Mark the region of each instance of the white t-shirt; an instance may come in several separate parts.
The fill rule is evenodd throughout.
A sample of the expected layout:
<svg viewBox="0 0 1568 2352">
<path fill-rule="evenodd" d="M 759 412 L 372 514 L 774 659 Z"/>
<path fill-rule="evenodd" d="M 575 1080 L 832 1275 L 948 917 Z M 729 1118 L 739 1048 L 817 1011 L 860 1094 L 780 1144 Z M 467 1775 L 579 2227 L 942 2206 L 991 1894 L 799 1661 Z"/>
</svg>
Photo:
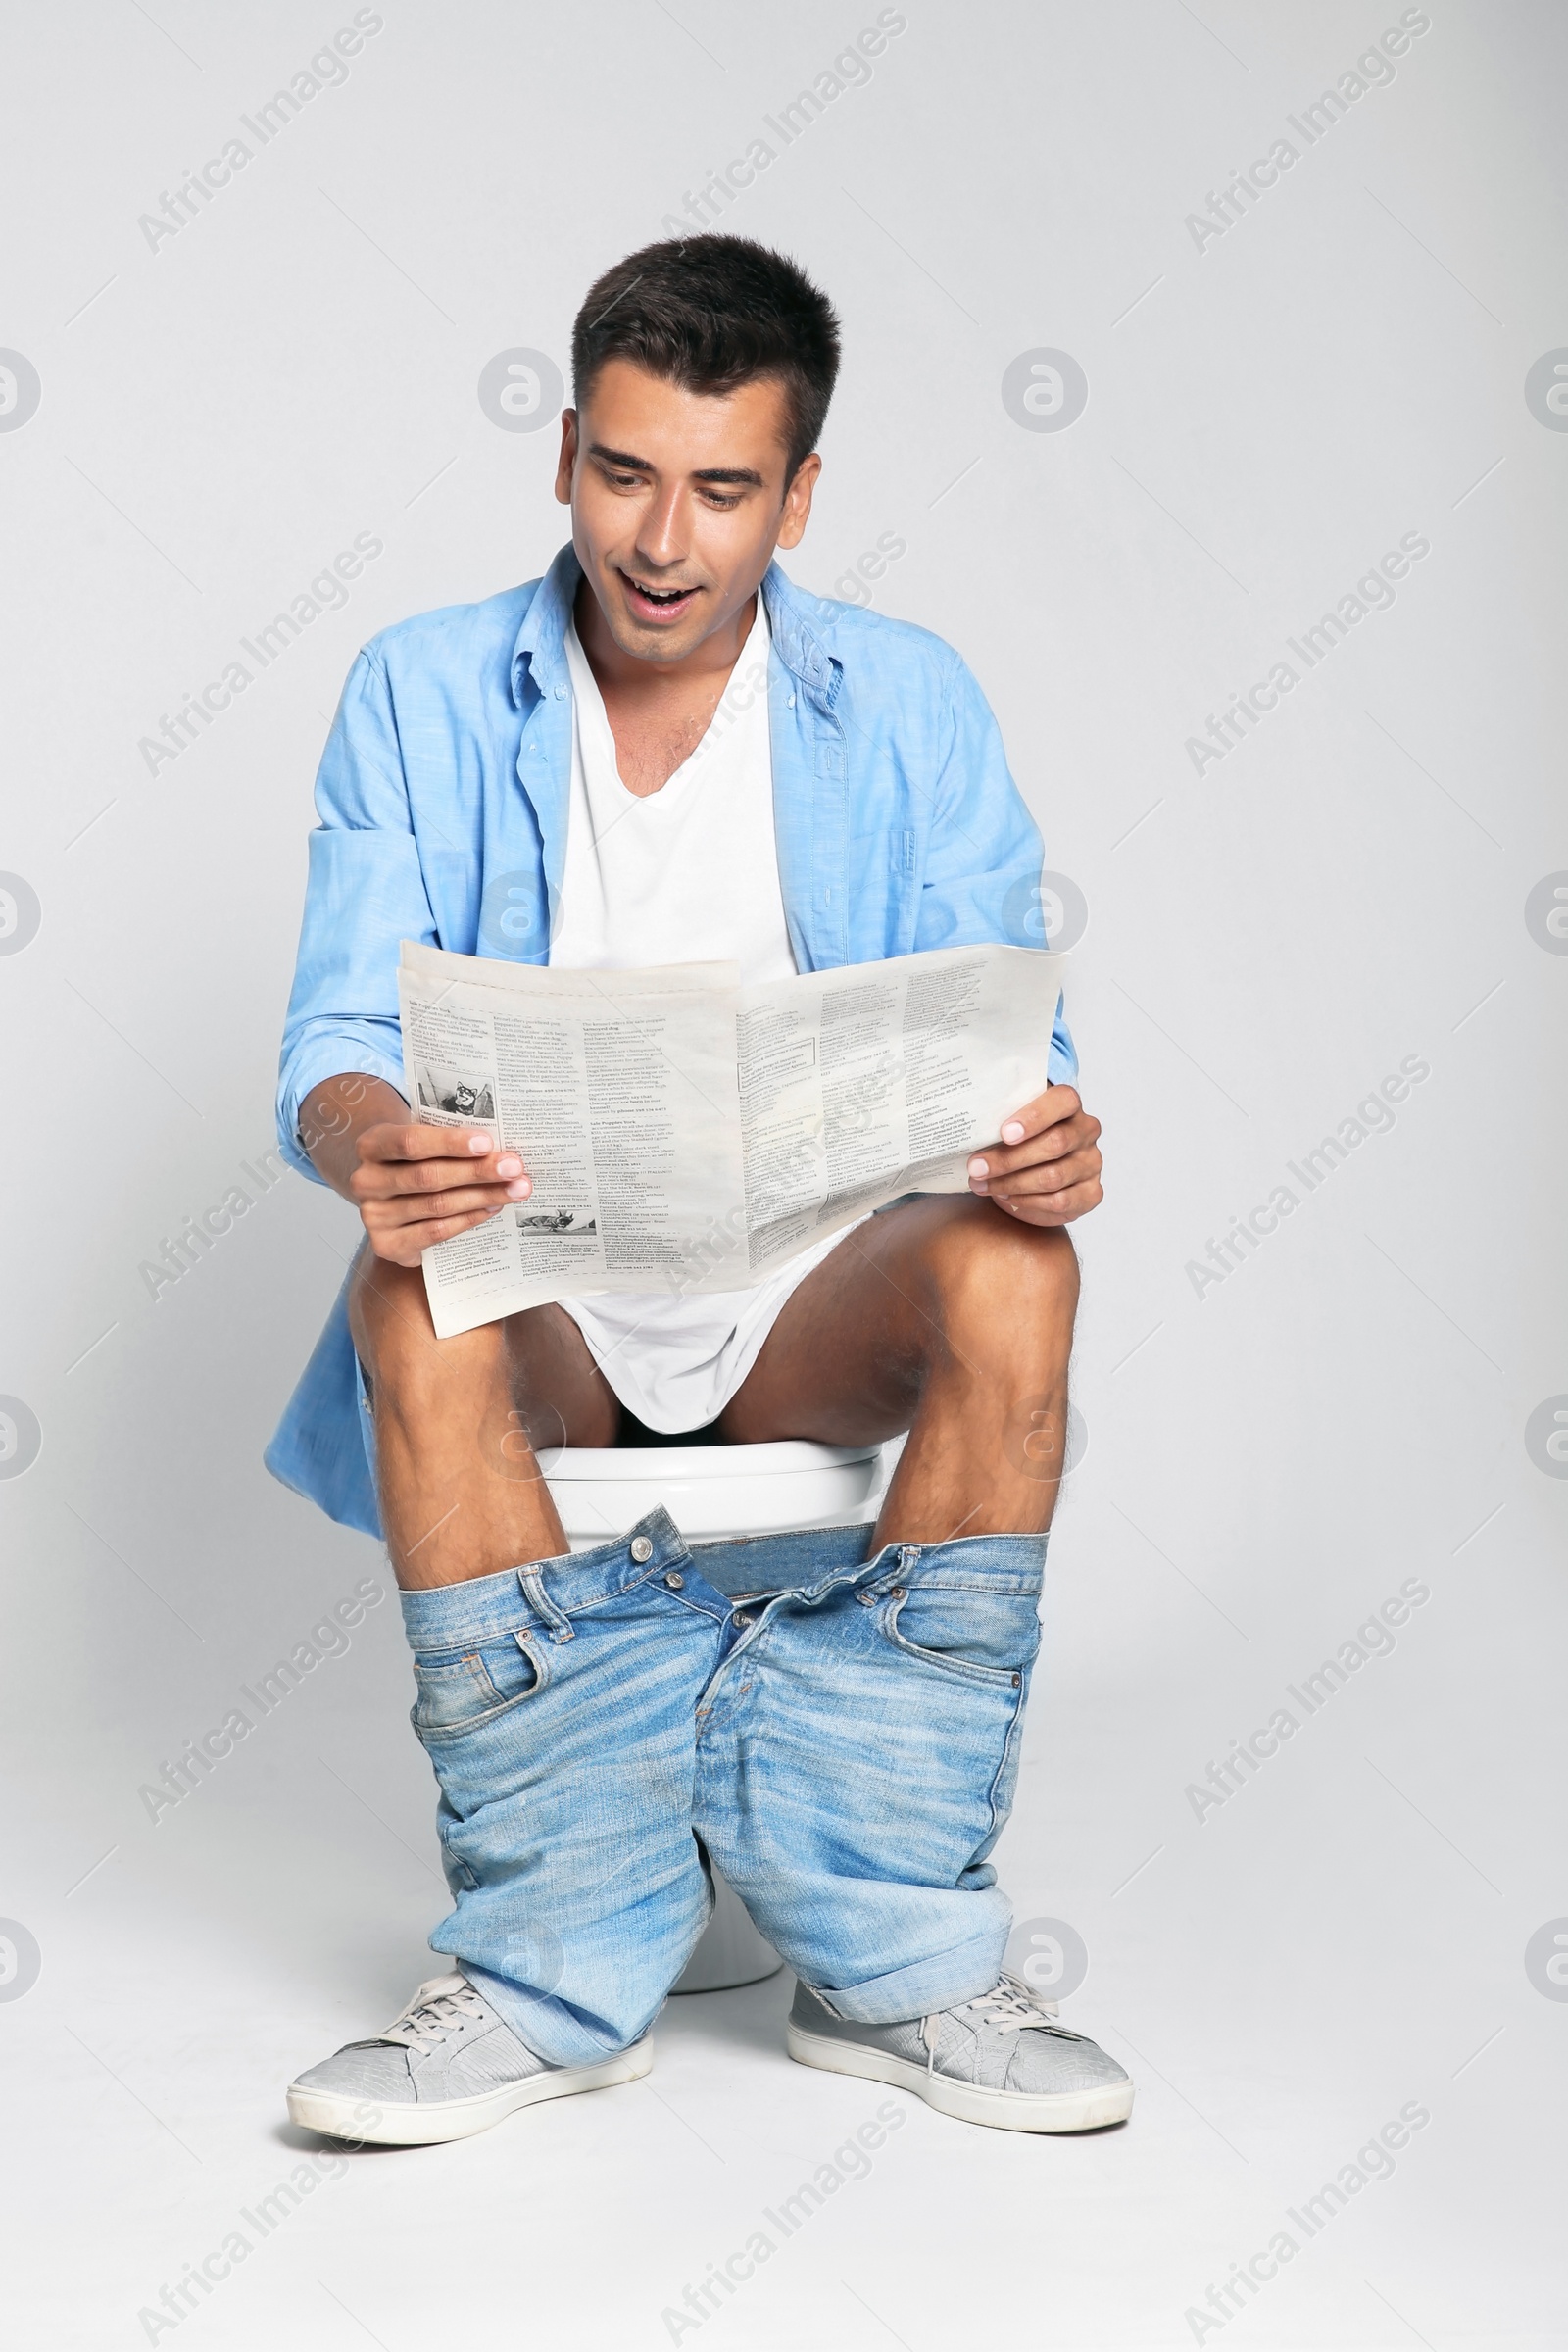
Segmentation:
<svg viewBox="0 0 1568 2352">
<path fill-rule="evenodd" d="M 550 964 L 565 968 L 610 969 L 734 957 L 748 983 L 789 976 L 797 970 L 786 924 L 775 846 L 767 694 L 769 632 L 760 594 L 755 620 L 707 733 L 659 791 L 639 798 L 620 781 L 612 730 L 600 692 L 573 625 L 564 640 L 574 710 L 573 751 L 565 862 Z"/>
<path fill-rule="evenodd" d="M 756 618 L 710 724 L 697 748 L 657 793 L 639 798 L 620 781 L 612 730 L 600 692 L 573 625 L 564 640 L 574 716 L 567 840 L 558 924 L 549 958 L 553 967 L 613 969 L 716 958 L 737 960 L 746 983 L 785 977 L 797 971 L 785 918 L 774 833 L 767 682 L 770 638 L 760 594 Z M 842 1239 L 838 1234 L 751 1289 L 678 1298 L 664 1292 L 606 1295 L 562 1300 L 620 1401 L 650 1428 L 669 1433 L 700 1428 L 715 1418 L 748 1375 L 788 1295 Z"/>
</svg>

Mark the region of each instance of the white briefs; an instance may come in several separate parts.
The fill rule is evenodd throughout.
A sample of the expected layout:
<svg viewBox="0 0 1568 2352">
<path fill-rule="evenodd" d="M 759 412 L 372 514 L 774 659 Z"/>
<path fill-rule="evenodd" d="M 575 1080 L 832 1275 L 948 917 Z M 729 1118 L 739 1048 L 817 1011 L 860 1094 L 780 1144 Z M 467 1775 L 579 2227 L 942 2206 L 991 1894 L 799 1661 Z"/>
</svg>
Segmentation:
<svg viewBox="0 0 1568 2352">
<path fill-rule="evenodd" d="M 843 1229 L 751 1289 L 673 1299 L 662 1294 L 614 1294 L 560 1301 L 578 1324 L 590 1350 L 620 1401 L 650 1429 L 671 1434 L 701 1428 L 716 1418 L 747 1378 L 789 1295 L 847 1236 Z"/>
</svg>

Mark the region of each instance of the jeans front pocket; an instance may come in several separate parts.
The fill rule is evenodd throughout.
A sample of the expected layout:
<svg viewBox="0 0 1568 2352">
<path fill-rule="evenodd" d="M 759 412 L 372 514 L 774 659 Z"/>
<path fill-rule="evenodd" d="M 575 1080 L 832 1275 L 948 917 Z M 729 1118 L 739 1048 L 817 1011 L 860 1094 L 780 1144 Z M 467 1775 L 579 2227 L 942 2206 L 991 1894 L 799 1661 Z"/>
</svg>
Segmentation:
<svg viewBox="0 0 1568 2352">
<path fill-rule="evenodd" d="M 416 1736 L 427 1745 L 466 1735 L 538 1694 L 548 1681 L 548 1666 L 543 1652 L 529 1634 L 519 1631 L 470 1651 L 426 1662 L 416 1657 L 414 1668 L 417 1695 L 411 1717 Z"/>
<path fill-rule="evenodd" d="M 881 1620 L 884 1636 L 903 1653 L 964 1681 L 987 1687 L 1019 1688 L 1040 1647 L 1041 1633 L 1036 1593 L 993 1591 L 978 1587 L 915 1586 L 894 1586 L 882 1607 Z"/>
</svg>

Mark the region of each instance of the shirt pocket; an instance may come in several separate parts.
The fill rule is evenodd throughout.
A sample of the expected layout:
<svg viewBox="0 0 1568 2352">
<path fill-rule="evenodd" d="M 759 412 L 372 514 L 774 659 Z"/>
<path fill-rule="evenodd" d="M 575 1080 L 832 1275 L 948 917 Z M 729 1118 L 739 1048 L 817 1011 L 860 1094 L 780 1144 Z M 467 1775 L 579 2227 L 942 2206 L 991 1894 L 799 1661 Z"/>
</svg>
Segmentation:
<svg viewBox="0 0 1568 2352">
<path fill-rule="evenodd" d="M 529 1634 L 521 1631 L 474 1650 L 427 1663 L 416 1658 L 414 1669 L 417 1696 L 410 1719 L 420 1741 L 443 1740 L 465 1736 L 538 1694 L 549 1679 L 545 1655 Z"/>
</svg>

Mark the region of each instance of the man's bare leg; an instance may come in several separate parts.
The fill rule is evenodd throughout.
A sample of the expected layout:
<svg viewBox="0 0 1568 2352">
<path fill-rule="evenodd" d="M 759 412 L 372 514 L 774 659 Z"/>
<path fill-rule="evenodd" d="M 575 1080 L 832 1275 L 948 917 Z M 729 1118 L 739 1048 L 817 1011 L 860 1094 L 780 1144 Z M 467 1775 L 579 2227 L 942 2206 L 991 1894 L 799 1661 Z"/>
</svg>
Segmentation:
<svg viewBox="0 0 1568 2352">
<path fill-rule="evenodd" d="M 535 1453 L 563 1446 L 612 1446 L 621 1410 L 571 1318 L 557 1305 L 537 1308 L 443 1341 L 434 1337 L 420 1266 L 404 1267 L 365 1252 L 356 1266 L 349 1309 L 356 1348 L 369 1376 L 382 1519 L 389 1555 L 401 1588 L 415 1590 L 446 1585 L 567 1552 L 569 1545 Z"/>
<path fill-rule="evenodd" d="M 907 1203 L 859 1227 L 795 1291 L 720 1426 L 734 1443 L 796 1437 L 851 1444 L 911 1432 L 879 1518 L 875 1542 L 940 1543 L 963 1535 L 1042 1532 L 1050 1523 L 1059 1483 L 1066 1423 L 1066 1377 L 1078 1285 L 1076 1257 L 1063 1230 L 1015 1225 L 984 1200 L 955 1195 Z M 569 1315 L 542 1307 L 439 1343 L 430 1322 L 421 1271 L 365 1255 L 356 1270 L 350 1312 L 357 1348 L 370 1376 L 383 1523 L 394 1569 L 404 1589 L 431 1588 L 566 1552 L 568 1544 L 534 1449 L 613 1444 L 620 1407 Z"/>
<path fill-rule="evenodd" d="M 988 1200 L 940 1195 L 890 1209 L 852 1232 L 790 1297 L 750 1375 L 722 1416 L 723 1433 L 736 1443 L 799 1438 L 847 1445 L 911 1432 L 877 1522 L 874 1543 L 937 1544 L 971 1535 L 1043 1532 L 1050 1524 L 1059 1485 L 1065 1442 L 1068 1363 L 1078 1290 L 1077 1260 L 1065 1230 L 1013 1223 Z"/>
</svg>

